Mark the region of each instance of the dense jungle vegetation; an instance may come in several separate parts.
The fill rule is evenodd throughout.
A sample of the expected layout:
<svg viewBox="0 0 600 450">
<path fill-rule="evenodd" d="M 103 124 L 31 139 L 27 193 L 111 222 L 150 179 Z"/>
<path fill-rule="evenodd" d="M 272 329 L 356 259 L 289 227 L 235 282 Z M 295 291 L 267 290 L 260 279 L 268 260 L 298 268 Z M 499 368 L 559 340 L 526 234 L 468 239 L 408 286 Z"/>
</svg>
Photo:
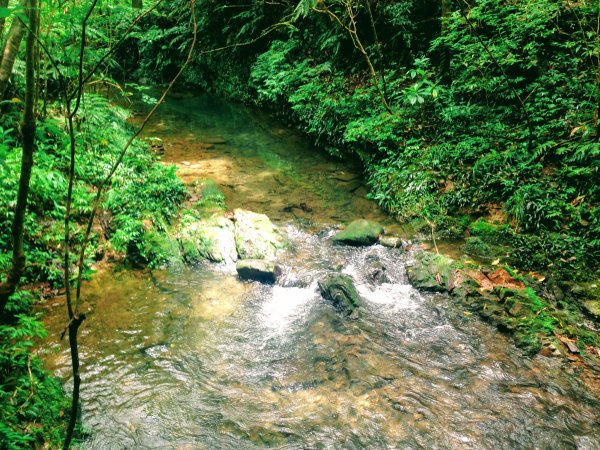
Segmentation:
<svg viewBox="0 0 600 450">
<path fill-rule="evenodd" d="M 107 90 L 126 99 L 134 91 L 144 94 L 143 84 L 167 83 L 176 77 L 193 43 L 192 22 L 196 23 L 200 41 L 180 82 L 199 91 L 207 90 L 269 110 L 304 132 L 329 154 L 361 162 L 373 198 L 391 214 L 424 233 L 449 238 L 469 237 L 474 245 L 493 249 L 494 256 L 522 270 L 549 273 L 561 280 L 598 280 L 600 255 L 600 9 L 597 2 L 552 0 L 367 0 L 195 1 L 195 22 L 190 19 L 190 1 L 132 2 L 0 0 L 0 38 L 3 48 L 0 70 L 0 185 L 0 269 L 6 304 L 0 308 L 0 448 L 55 447 L 64 439 L 69 417 L 74 417 L 59 383 L 42 369 L 41 362 L 29 352 L 44 328 L 30 310 L 36 297 L 69 291 L 92 273 L 90 266 L 97 260 L 127 258 L 136 265 L 160 264 L 164 257 L 155 237 L 168 227 L 188 194 L 172 169 L 159 164 L 145 142 L 129 139 L 135 132 L 126 110 L 106 100 Z M 26 212 L 18 197 L 28 140 L 33 159 Z M 76 306 L 64 314 L 67 329 L 79 323 Z M 97 212 L 88 236 L 86 230 L 91 212 Z M 17 234 L 19 210 L 23 214 L 20 239 Z M 19 261 L 26 261 L 13 279 Z"/>
<path fill-rule="evenodd" d="M 300 128 L 331 154 L 361 159 L 371 188 L 371 197 L 401 221 L 417 220 L 428 233 L 430 225 L 448 237 L 470 235 L 508 246 L 509 260 L 526 269 L 544 270 L 550 267 L 578 280 L 598 276 L 600 249 L 598 109 L 599 92 L 598 3 L 589 1 L 575 2 L 533 0 L 513 2 L 494 0 L 473 2 L 444 0 L 370 1 L 337 0 L 330 2 L 304 0 L 297 2 L 199 2 L 198 9 L 202 43 L 191 70 L 186 73 L 187 83 L 267 108 Z M 135 48 L 139 55 L 138 77 L 159 80 L 173 71 L 185 48 L 176 9 L 156 20 L 150 31 L 141 36 Z"/>
</svg>

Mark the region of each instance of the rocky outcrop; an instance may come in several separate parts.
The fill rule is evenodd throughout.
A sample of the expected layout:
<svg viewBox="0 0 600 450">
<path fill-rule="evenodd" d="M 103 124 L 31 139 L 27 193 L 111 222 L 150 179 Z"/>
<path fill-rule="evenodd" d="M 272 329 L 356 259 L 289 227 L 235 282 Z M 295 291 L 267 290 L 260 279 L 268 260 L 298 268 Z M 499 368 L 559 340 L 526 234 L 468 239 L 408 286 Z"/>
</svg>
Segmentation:
<svg viewBox="0 0 600 450">
<path fill-rule="evenodd" d="M 359 219 L 352 222 L 342 231 L 338 233 L 333 237 L 333 241 L 340 244 L 356 246 L 366 246 L 375 244 L 384 231 L 382 226 L 377 223 L 363 219 Z"/>
<path fill-rule="evenodd" d="M 352 277 L 342 274 L 332 274 L 317 282 L 322 296 L 327 300 L 331 301 L 338 310 L 349 317 L 354 318 L 358 318 L 358 309 L 363 302 L 355 287 Z"/>
<path fill-rule="evenodd" d="M 248 259 L 246 260 L 239 260 L 236 265 L 236 270 L 240 278 L 249 280 L 253 280 L 268 283 L 275 283 L 282 273 L 281 269 L 275 262 L 262 259 Z"/>
<path fill-rule="evenodd" d="M 446 256 L 429 252 L 421 252 L 416 255 L 413 265 L 407 271 L 409 281 L 416 287 L 427 291 L 448 293 L 457 301 L 477 312 L 483 318 L 495 325 L 501 330 L 511 333 L 517 345 L 529 354 L 536 354 L 542 347 L 542 338 L 549 333 L 544 328 L 548 306 L 519 280 L 510 275 L 503 267 L 484 268 L 475 265 L 470 266 L 463 261 L 456 261 Z"/>
<path fill-rule="evenodd" d="M 277 250 L 283 248 L 284 242 L 276 227 L 266 215 L 253 212 L 241 209 L 234 209 L 234 215 L 235 227 L 234 234 L 237 251 L 240 259 L 272 259 L 275 257 Z"/>
</svg>

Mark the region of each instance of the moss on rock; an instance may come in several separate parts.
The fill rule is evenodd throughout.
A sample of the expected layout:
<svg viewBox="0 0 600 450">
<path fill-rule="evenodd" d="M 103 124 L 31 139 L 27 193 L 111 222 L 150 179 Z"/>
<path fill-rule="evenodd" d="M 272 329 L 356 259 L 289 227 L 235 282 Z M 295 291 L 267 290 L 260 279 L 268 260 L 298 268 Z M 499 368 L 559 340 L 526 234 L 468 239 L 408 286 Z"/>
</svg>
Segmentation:
<svg viewBox="0 0 600 450">
<path fill-rule="evenodd" d="M 346 228 L 346 229 L 338 233 L 333 237 L 333 241 L 340 244 L 359 246 L 368 246 L 376 243 L 384 231 L 382 226 L 375 222 L 362 219 L 351 222 Z"/>
</svg>

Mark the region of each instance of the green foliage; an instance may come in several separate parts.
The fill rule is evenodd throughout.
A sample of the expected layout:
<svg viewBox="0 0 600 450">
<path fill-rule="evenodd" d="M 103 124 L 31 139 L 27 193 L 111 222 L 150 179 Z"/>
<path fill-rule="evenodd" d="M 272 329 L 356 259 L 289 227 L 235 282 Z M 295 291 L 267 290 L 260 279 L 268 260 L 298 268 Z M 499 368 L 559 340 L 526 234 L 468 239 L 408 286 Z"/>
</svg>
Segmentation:
<svg viewBox="0 0 600 450">
<path fill-rule="evenodd" d="M 45 330 L 36 317 L 18 313 L 14 318 L 18 321 L 12 325 L 0 325 L 0 448 L 10 449 L 56 447 L 61 445 L 67 422 L 64 416 L 68 411 L 69 403 L 63 393 L 60 381 L 50 375 L 43 369 L 41 360 L 30 352 L 35 340 L 45 336 Z M 11 310 L 23 309 L 27 310 L 23 303 L 23 293 L 19 294 L 11 300 Z"/>
<path fill-rule="evenodd" d="M 600 245 L 600 186 L 595 181 L 599 176 L 600 146 L 596 138 L 597 96 L 596 85 L 598 45 L 596 22 L 599 6 L 588 1 L 570 5 L 557 0 L 521 2 L 482 0 L 469 6 L 455 4 L 441 29 L 431 25 L 436 13 L 414 2 L 371 2 L 377 43 L 363 3 L 352 1 L 359 37 L 373 60 L 393 114 L 386 111 L 371 77 L 347 30 L 325 15 L 312 11 L 313 2 L 301 1 L 282 9 L 253 2 L 240 12 L 223 9 L 212 15 L 205 9 L 198 14 L 211 42 L 216 46 L 255 37 L 268 17 L 271 24 L 292 18 L 294 27 L 281 29 L 259 43 L 204 60 L 194 71 L 217 80 L 212 86 L 243 101 L 250 97 L 296 124 L 335 156 L 358 156 L 365 166 L 371 188 L 371 197 L 403 221 L 418 217 L 438 227 L 454 227 L 463 214 L 486 217 L 489 211 L 502 211 L 511 229 L 501 234 L 514 249 L 513 261 L 536 267 L 552 265 L 565 272 L 596 271 Z M 345 25 L 351 20 L 338 1 L 328 4 Z M 218 24 L 227 24 L 228 33 L 237 27 L 238 35 L 217 36 Z M 443 78 L 441 57 L 448 58 L 450 72 Z M 379 49 L 385 58 L 379 61 Z"/>
<path fill-rule="evenodd" d="M 89 264 L 99 251 L 101 242 L 107 238 L 116 250 L 147 263 L 152 261 L 152 252 L 145 252 L 144 236 L 146 231 L 143 221 L 150 218 L 155 231 L 164 232 L 176 215 L 178 207 L 187 196 L 184 184 L 175 176 L 175 168 L 160 165 L 144 143 L 137 141 L 129 150 L 103 199 L 100 217 L 101 235 L 96 227 L 87 255 Z M 69 141 L 61 122 L 51 117 L 38 124 L 38 148 L 30 187 L 29 210 L 27 217 L 25 242 L 28 261 L 25 277 L 29 282 L 46 282 L 52 285 L 61 285 L 63 280 L 62 248 L 64 236 L 65 195 L 67 187 L 67 166 L 69 151 Z M 83 151 L 78 154 L 73 206 L 72 245 L 76 246 L 81 243 L 87 218 L 92 209 L 95 188 L 103 181 L 132 132 L 125 121 L 129 115 L 126 111 L 111 104 L 103 97 L 87 94 L 82 105 L 85 120 L 77 136 L 78 145 Z M 0 165 L 0 187 L 4 193 L 0 200 L 0 215 L 3 219 L 0 226 L 0 270 L 7 271 L 10 265 L 10 229 L 19 175 L 20 153 L 15 134 L 7 132 L 9 146 L 4 165 Z"/>
</svg>

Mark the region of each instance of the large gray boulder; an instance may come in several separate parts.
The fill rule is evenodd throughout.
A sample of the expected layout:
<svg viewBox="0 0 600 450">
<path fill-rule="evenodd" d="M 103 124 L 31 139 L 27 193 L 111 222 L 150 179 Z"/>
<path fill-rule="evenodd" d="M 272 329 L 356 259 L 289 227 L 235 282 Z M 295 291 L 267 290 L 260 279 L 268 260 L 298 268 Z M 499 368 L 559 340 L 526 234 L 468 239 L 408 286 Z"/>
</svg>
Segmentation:
<svg viewBox="0 0 600 450">
<path fill-rule="evenodd" d="M 205 260 L 216 262 L 234 263 L 238 259 L 234 234 L 234 225 L 232 221 L 222 217 L 213 216 L 207 219 L 202 219 L 184 225 L 180 231 L 179 238 L 183 253 L 184 260 L 189 263 L 195 263 Z"/>
<path fill-rule="evenodd" d="M 322 296 L 333 303 L 338 310 L 352 318 L 358 317 L 358 309 L 363 303 L 362 299 L 355 288 L 353 278 L 344 274 L 332 274 L 317 282 Z"/>
<path fill-rule="evenodd" d="M 261 259 L 248 259 L 246 260 L 239 260 L 236 265 L 236 270 L 239 277 L 243 279 L 254 280 L 267 283 L 275 283 L 281 274 L 281 268 L 272 261 Z"/>
<path fill-rule="evenodd" d="M 376 222 L 360 219 L 352 222 L 342 231 L 338 233 L 333 237 L 333 241 L 340 244 L 356 246 L 368 246 L 376 243 L 384 231 L 382 226 Z"/>
<path fill-rule="evenodd" d="M 234 232 L 236 249 L 240 259 L 273 259 L 278 249 L 283 248 L 284 241 L 278 232 L 276 227 L 266 215 L 253 212 L 241 209 L 234 209 L 235 228 Z"/>
</svg>

